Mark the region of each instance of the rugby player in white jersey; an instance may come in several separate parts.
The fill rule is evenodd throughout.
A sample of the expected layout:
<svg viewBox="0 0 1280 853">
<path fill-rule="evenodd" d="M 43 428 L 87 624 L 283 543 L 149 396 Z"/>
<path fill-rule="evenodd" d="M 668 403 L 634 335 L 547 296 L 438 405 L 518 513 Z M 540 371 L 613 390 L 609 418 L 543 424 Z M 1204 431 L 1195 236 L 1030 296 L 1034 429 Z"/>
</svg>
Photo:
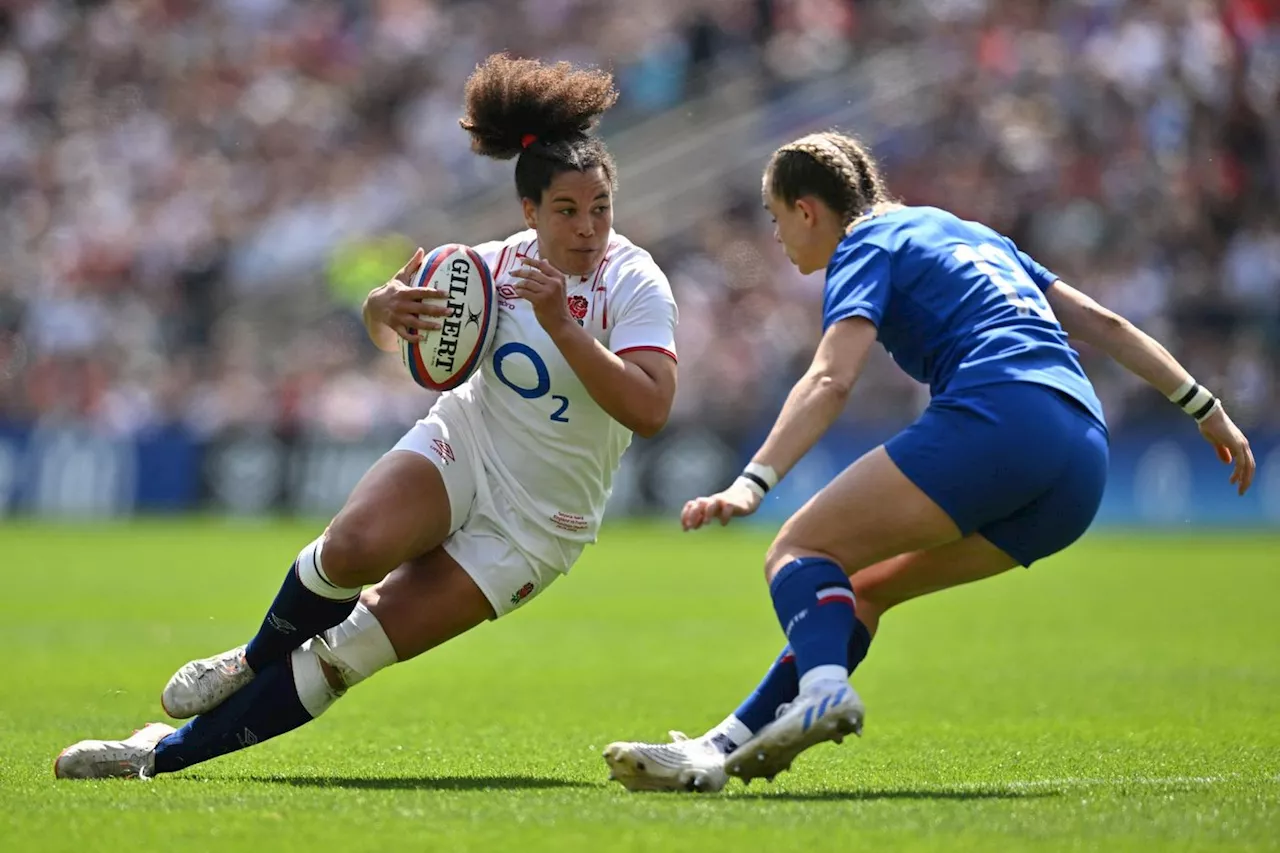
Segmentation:
<svg viewBox="0 0 1280 853">
<path fill-rule="evenodd" d="M 407 660 L 534 598 L 568 570 L 596 535 L 617 467 L 633 433 L 653 436 L 667 420 L 676 386 L 675 305 L 668 282 L 649 254 L 611 230 L 616 164 L 592 128 L 617 97 L 609 74 L 497 55 L 479 66 L 467 83 L 463 121 L 476 153 L 501 159 L 516 157 L 515 180 L 528 230 L 477 247 L 494 274 L 501 312 L 492 349 L 481 370 L 459 389 L 445 395 L 364 477 L 323 534 L 299 553 L 256 636 L 245 646 L 182 666 L 163 689 L 162 704 L 171 717 L 192 718 L 180 731 L 154 722 L 123 741 L 84 740 L 63 751 L 54 766 L 61 778 L 147 777 L 182 769 L 292 730 L 319 716 L 348 688 L 395 662 Z M 369 293 L 363 314 L 371 337 L 382 350 L 396 351 L 399 337 L 414 340 L 447 312 L 433 291 L 406 286 L 423 257 L 421 248 L 393 280 Z"/>
</svg>

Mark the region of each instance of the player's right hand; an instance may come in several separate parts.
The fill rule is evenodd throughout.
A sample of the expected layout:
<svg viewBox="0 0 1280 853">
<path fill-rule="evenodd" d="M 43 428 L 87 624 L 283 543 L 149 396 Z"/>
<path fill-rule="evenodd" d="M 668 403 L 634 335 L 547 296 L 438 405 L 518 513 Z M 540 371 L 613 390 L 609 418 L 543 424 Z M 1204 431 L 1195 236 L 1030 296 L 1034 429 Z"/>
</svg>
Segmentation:
<svg viewBox="0 0 1280 853">
<path fill-rule="evenodd" d="M 1256 463 L 1247 439 L 1219 404 L 1216 410 L 1199 424 L 1200 432 L 1214 447 L 1220 460 L 1226 464 L 1234 464 L 1230 482 L 1236 485 L 1239 495 L 1244 495 L 1252 482 L 1256 469 Z"/>
<path fill-rule="evenodd" d="M 419 247 L 408 263 L 389 281 L 372 291 L 366 299 L 365 312 L 367 317 L 390 328 L 400 337 L 414 343 L 421 339 L 421 333 L 439 329 L 442 323 L 434 318 L 449 316 L 450 310 L 445 303 L 447 293 L 426 287 L 412 287 L 410 283 L 425 258 L 425 251 Z"/>
<path fill-rule="evenodd" d="M 736 482 L 728 488 L 712 496 L 693 499 L 686 503 L 681 516 L 682 526 L 685 531 L 693 530 L 718 519 L 722 526 L 727 525 L 731 518 L 749 515 L 757 509 L 761 501 L 761 496 L 746 487 Z"/>
</svg>

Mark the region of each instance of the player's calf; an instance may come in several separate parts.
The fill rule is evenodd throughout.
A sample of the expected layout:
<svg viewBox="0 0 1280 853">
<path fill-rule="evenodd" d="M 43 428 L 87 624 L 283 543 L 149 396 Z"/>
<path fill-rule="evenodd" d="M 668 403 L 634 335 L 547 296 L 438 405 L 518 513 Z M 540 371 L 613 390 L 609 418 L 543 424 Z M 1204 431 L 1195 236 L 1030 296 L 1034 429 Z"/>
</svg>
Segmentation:
<svg viewBox="0 0 1280 853">
<path fill-rule="evenodd" d="M 273 662 L 280 662 L 306 640 L 342 622 L 353 610 L 361 590 L 359 586 L 348 586 L 330 577 L 325 567 L 328 542 L 326 533 L 301 551 L 287 575 L 256 635 L 245 647 L 245 661 L 255 673 Z"/>
</svg>

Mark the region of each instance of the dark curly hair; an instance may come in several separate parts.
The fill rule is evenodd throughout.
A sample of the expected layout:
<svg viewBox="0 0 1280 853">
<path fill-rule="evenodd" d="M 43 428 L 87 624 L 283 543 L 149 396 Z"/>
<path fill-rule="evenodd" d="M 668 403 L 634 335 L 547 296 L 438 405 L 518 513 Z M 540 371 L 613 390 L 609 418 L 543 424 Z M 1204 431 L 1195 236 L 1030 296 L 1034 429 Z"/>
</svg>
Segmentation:
<svg viewBox="0 0 1280 853">
<path fill-rule="evenodd" d="M 530 59 L 516 59 L 502 53 L 489 56 L 470 76 L 465 86 L 465 114 L 459 124 L 471 135 L 473 152 L 504 161 L 519 156 L 514 173 L 518 195 L 538 203 L 556 174 L 567 171 L 584 172 L 599 166 L 610 183 L 616 187 L 616 164 L 601 139 L 591 134 L 602 114 L 616 102 L 618 95 L 611 75 L 603 70 L 575 68 L 565 61 L 549 65 Z"/>
</svg>

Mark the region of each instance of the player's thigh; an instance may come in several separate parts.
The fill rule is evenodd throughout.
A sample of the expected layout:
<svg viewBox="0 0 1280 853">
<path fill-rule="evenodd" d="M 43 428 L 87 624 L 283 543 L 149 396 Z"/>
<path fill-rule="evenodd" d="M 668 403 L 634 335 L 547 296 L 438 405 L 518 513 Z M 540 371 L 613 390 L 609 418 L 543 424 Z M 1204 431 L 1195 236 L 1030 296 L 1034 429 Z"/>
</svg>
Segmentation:
<svg viewBox="0 0 1280 853">
<path fill-rule="evenodd" d="M 477 508 L 464 526 L 448 538 L 442 547 L 470 577 L 472 581 L 490 603 L 495 618 L 501 618 L 537 597 L 568 570 L 581 551 L 581 546 L 572 547 L 555 565 L 533 555 L 539 549 L 537 539 L 549 535 L 535 530 L 520 518 L 518 510 L 498 493 L 477 502 Z"/>
<path fill-rule="evenodd" d="M 976 533 L 934 548 L 900 554 L 869 566 L 853 574 L 851 580 L 857 603 L 858 618 L 872 631 L 876 630 L 880 616 L 889 609 L 911 599 L 997 575 L 1019 565 L 1019 561 Z"/>
<path fill-rule="evenodd" d="M 800 557 L 818 555 L 833 559 L 851 574 L 865 567 L 902 553 L 936 547 L 959 538 L 960 532 L 952 518 L 900 470 L 882 446 L 870 451 L 850 466 L 811 499 L 784 524 L 770 550 L 765 570 L 770 578 L 786 564 Z"/>
<path fill-rule="evenodd" d="M 394 568 L 437 547 L 464 522 L 474 501 L 479 473 L 473 450 L 467 445 L 459 417 L 450 417 L 439 409 L 410 429 L 395 447 L 366 472 L 326 531 L 321 563 L 332 581 L 347 586 L 376 583 Z"/>
<path fill-rule="evenodd" d="M 855 464 L 805 507 L 779 537 L 787 548 L 780 549 L 772 570 L 806 551 L 836 558 L 849 574 L 897 554 L 934 548 L 978 531 L 1008 552 L 1005 543 L 987 534 L 986 525 L 1013 516 L 1054 486 L 1071 464 L 1075 448 L 1083 448 L 1081 458 L 1096 456 L 1096 436 L 1106 433 L 1084 410 L 1054 390 L 1034 384 L 1013 382 L 968 389 L 935 398 L 919 420 Z"/>
<path fill-rule="evenodd" d="M 494 617 L 494 611 L 488 599 L 464 569 L 442 548 L 435 549 L 396 568 L 380 582 L 363 593 L 362 600 L 378 620 L 396 652 L 397 660 L 405 661 L 439 645 Z"/>
</svg>

